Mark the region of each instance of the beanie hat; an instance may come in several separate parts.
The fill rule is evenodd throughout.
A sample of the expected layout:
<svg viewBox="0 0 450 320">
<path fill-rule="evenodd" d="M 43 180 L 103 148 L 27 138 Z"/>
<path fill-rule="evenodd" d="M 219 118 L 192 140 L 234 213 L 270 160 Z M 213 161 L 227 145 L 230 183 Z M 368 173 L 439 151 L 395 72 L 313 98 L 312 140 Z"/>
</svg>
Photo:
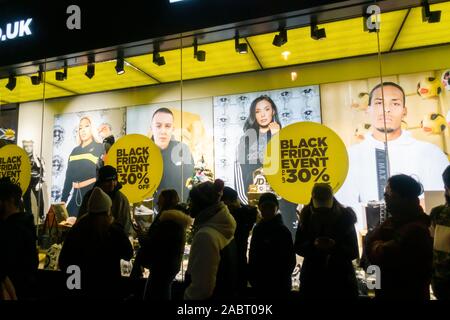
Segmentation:
<svg viewBox="0 0 450 320">
<path fill-rule="evenodd" d="M 110 209 L 112 205 L 112 202 L 109 196 L 103 191 L 98 187 L 95 187 L 92 192 L 88 201 L 88 212 L 91 213 L 100 213 L 109 212 Z"/>
<path fill-rule="evenodd" d="M 209 206 L 219 202 L 222 196 L 224 187 L 224 183 L 221 179 L 216 179 L 213 183 L 209 181 L 201 183 L 197 185 L 190 191 L 189 196 L 192 201 L 198 204 L 202 207 Z"/>
<path fill-rule="evenodd" d="M 98 180 L 99 182 L 103 182 L 111 180 L 117 180 L 117 172 L 115 168 L 109 165 L 104 165 L 106 166 L 101 167 L 98 172 Z"/>
</svg>

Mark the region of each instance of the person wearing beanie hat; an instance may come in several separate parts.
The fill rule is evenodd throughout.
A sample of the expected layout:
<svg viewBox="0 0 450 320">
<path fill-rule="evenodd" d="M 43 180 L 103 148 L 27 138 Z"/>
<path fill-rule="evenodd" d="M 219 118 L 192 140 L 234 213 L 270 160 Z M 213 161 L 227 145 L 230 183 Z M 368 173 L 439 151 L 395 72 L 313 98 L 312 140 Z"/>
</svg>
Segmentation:
<svg viewBox="0 0 450 320">
<path fill-rule="evenodd" d="M 392 175 L 388 180 L 384 193 L 384 197 L 386 205 L 386 211 L 390 214 L 384 221 L 367 234 L 364 249 L 364 253 L 370 265 L 376 265 L 380 268 L 381 276 L 381 288 L 375 290 L 375 299 L 380 300 L 397 300 L 401 299 L 423 301 L 430 300 L 430 287 L 432 275 L 433 249 L 433 239 L 430 234 L 431 219 L 422 209 L 419 197 L 423 191 L 423 186 L 413 177 L 404 174 Z"/>
<path fill-rule="evenodd" d="M 297 254 L 304 257 L 303 263 L 300 275 L 300 296 L 304 298 L 327 298 L 356 299 L 358 295 L 357 282 L 352 260 L 359 258 L 359 251 L 355 227 L 356 215 L 351 208 L 342 206 L 333 196 L 332 188 L 328 184 L 316 183 L 313 188 L 310 203 L 303 208 L 301 212 L 295 242 L 295 249 Z"/>
<path fill-rule="evenodd" d="M 279 204 L 276 196 L 272 193 L 263 193 L 259 199 L 258 207 L 262 217 L 261 221 L 257 223 L 253 230 L 249 254 L 249 279 L 256 296 L 259 298 L 268 298 L 283 299 L 287 298 L 291 290 L 292 282 L 292 273 L 295 267 L 296 260 L 291 233 L 288 228 L 284 225 L 282 217 L 279 213 Z"/>
<path fill-rule="evenodd" d="M 131 223 L 130 206 L 127 197 L 119 190 L 123 187 L 118 181 L 118 175 L 116 169 L 109 165 L 99 168 L 97 175 L 97 180 L 93 189 L 87 192 L 83 199 L 78 216 L 80 217 L 88 212 L 88 201 L 90 198 L 93 190 L 97 187 L 99 188 L 108 195 L 112 202 L 111 209 L 111 214 L 114 218 L 114 222 L 122 227 L 126 234 L 131 235 L 133 232 Z"/>
<path fill-rule="evenodd" d="M 96 187 L 90 192 L 90 196 L 87 202 L 88 213 L 80 217 L 68 233 L 61 250 L 59 257 L 59 268 L 65 272 L 69 266 L 76 265 L 80 267 L 82 276 L 81 279 L 81 290 L 73 290 L 75 297 L 93 299 L 122 299 L 120 259 L 129 260 L 133 257 L 133 249 L 127 236 L 121 227 L 113 222 L 114 218 L 111 215 L 111 207 L 113 203 L 108 195 L 100 187 Z"/>
<path fill-rule="evenodd" d="M 91 193 L 88 202 L 88 213 L 105 213 L 110 214 L 110 210 L 112 205 L 112 202 L 109 196 L 98 187 L 95 187 Z"/>
<path fill-rule="evenodd" d="M 234 238 L 236 223 L 225 204 L 219 200 L 223 194 L 224 182 L 217 179 L 214 183 L 208 181 L 195 186 L 190 192 L 189 196 L 190 214 L 194 218 L 193 237 L 186 275 L 187 287 L 184 294 L 185 300 L 196 300 L 232 298 L 235 294 L 237 289 L 237 256 Z"/>
</svg>

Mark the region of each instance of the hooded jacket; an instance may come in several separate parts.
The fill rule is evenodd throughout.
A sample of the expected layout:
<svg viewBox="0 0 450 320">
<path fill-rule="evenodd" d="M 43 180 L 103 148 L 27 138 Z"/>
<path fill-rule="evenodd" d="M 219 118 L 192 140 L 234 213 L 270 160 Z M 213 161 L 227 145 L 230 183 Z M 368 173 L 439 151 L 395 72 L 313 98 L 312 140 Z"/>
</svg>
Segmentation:
<svg viewBox="0 0 450 320">
<path fill-rule="evenodd" d="M 143 266 L 149 268 L 152 276 L 173 280 L 180 269 L 186 238 L 186 230 L 192 223 L 192 218 L 181 211 L 177 210 L 165 210 L 160 213 L 150 227 L 142 248 L 139 253 L 139 258 Z"/>
<path fill-rule="evenodd" d="M 190 252 L 188 267 L 186 272 L 191 281 L 185 292 L 184 297 L 187 300 L 202 300 L 210 298 L 216 293 L 219 286 L 223 285 L 223 272 L 229 271 L 232 266 L 233 261 L 230 261 L 230 266 L 221 265 L 222 260 L 227 256 L 227 261 L 233 258 L 232 253 L 224 254 L 224 251 L 232 242 L 236 227 L 236 222 L 222 201 L 203 210 L 196 218 L 194 224 L 194 234 Z M 237 261 L 236 252 L 234 251 L 234 264 Z"/>
<path fill-rule="evenodd" d="M 34 223 L 34 216 L 28 213 L 19 212 L 10 216 L 5 220 L 0 222 L 0 250 L 2 267 L 5 275 L 9 277 L 16 290 L 17 296 L 20 299 L 32 298 L 36 292 L 36 275 L 38 267 L 38 253 L 36 247 L 36 229 Z"/>
</svg>

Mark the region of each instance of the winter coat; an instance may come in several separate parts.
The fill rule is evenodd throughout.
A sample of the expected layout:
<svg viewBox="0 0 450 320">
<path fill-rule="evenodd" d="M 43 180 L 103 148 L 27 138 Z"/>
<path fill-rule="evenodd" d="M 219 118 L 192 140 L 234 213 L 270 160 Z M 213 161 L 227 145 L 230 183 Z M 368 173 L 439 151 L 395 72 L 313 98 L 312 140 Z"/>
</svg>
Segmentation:
<svg viewBox="0 0 450 320">
<path fill-rule="evenodd" d="M 69 232 L 62 248 L 59 258 L 59 263 L 60 269 L 64 271 L 71 265 L 76 265 L 80 267 L 81 273 L 81 295 L 90 298 L 98 299 L 113 298 L 119 298 L 121 293 L 121 274 L 120 259 L 129 260 L 133 257 L 133 249 L 130 242 L 121 227 L 114 223 L 106 226 L 105 230 L 100 230 L 96 222 L 99 217 L 95 214 L 88 214 L 79 219 Z"/>
<path fill-rule="evenodd" d="M 33 215 L 28 213 L 21 212 L 9 216 L 6 220 L 0 222 L 0 254 L 3 274 L 9 277 L 15 288 L 18 299 L 27 299 L 35 297 L 36 293 L 37 285 L 38 254 L 36 246 L 36 229 Z"/>
<path fill-rule="evenodd" d="M 314 209 L 311 204 L 305 206 L 300 213 L 300 219 L 295 241 L 295 249 L 297 254 L 304 257 L 300 275 L 300 295 L 305 298 L 356 299 L 358 294 L 356 277 L 352 261 L 359 257 L 357 237 L 355 228 L 356 216 L 352 209 L 343 207 L 335 201 L 331 209 L 321 208 Z M 314 244 L 316 239 L 321 237 L 330 238 L 336 242 L 329 251 L 319 250 Z"/>
<path fill-rule="evenodd" d="M 186 229 L 192 224 L 192 219 L 184 213 L 178 210 L 165 210 L 158 215 L 150 227 L 142 248 L 139 253 L 139 259 L 143 266 L 150 269 L 151 277 L 155 275 L 173 280 L 180 269 L 186 238 Z"/>
<path fill-rule="evenodd" d="M 249 280 L 257 295 L 263 297 L 286 298 L 291 290 L 292 280 L 292 273 L 296 263 L 296 259 L 291 235 L 289 230 L 283 223 L 282 216 L 278 214 L 268 221 L 262 220 L 254 227 L 250 244 L 249 261 Z"/>
<path fill-rule="evenodd" d="M 380 225 L 367 235 L 367 240 L 365 249 L 369 262 L 373 265 L 379 266 L 381 273 L 381 289 L 376 291 L 376 297 L 380 299 L 384 299 L 388 300 L 397 299 L 429 300 L 430 296 L 429 288 L 431 280 L 432 266 L 432 253 L 433 243 L 429 231 L 430 219 L 419 206 L 416 212 L 413 212 L 408 219 L 401 222 L 391 217 L 387 219 Z"/>
<path fill-rule="evenodd" d="M 241 292 L 246 289 L 247 285 L 248 277 L 248 264 L 247 260 L 248 246 L 248 241 L 249 235 L 256 221 L 257 215 L 257 211 L 256 207 L 253 207 L 244 205 L 239 207 L 233 206 L 228 206 L 231 214 L 234 218 L 236 222 L 236 230 L 234 235 L 235 243 L 236 243 L 238 275 L 238 285 Z"/>
<path fill-rule="evenodd" d="M 188 266 L 186 274 L 189 284 L 185 291 L 184 296 L 185 300 L 202 300 L 210 298 L 221 297 L 224 292 L 228 291 L 227 284 L 235 283 L 237 278 L 236 269 L 237 258 L 233 236 L 236 228 L 236 222 L 229 212 L 227 207 L 221 202 L 207 208 L 198 214 L 194 222 L 194 234 L 190 252 Z"/>
</svg>

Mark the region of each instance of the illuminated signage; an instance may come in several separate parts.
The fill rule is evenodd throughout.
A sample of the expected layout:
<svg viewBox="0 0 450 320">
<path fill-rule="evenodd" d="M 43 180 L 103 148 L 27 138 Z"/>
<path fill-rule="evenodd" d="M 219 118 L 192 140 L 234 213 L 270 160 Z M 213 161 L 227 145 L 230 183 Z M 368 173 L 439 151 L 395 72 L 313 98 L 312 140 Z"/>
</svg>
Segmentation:
<svg viewBox="0 0 450 320">
<path fill-rule="evenodd" d="M 31 28 L 30 30 L 30 25 L 32 21 L 32 18 L 28 18 L 27 20 L 21 20 L 10 23 L 7 23 L 5 27 L 0 26 L 0 42 L 2 42 L 20 37 L 28 36 L 32 35 Z"/>
</svg>

